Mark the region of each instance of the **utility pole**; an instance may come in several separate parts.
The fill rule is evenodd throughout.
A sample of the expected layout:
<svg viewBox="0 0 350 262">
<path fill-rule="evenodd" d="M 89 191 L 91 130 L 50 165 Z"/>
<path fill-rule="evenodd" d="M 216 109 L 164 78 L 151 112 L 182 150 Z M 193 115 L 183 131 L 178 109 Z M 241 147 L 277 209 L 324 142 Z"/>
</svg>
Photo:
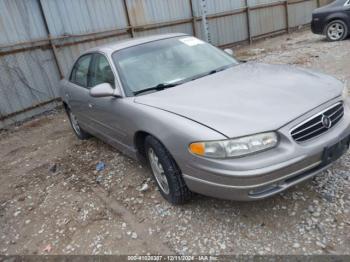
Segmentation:
<svg viewBox="0 0 350 262">
<path fill-rule="evenodd" d="M 211 40 L 209 28 L 209 24 L 207 18 L 207 0 L 200 0 L 201 5 L 202 25 L 205 41 L 209 42 L 210 44 Z"/>
<path fill-rule="evenodd" d="M 49 43 L 53 52 L 53 54 L 54 60 L 57 66 L 60 78 L 63 79 L 64 77 L 63 70 L 59 62 L 57 49 L 51 38 L 51 35 L 50 30 L 48 25 L 47 20 L 42 4 L 41 0 L 37 0 L 39 7 L 40 12 L 42 17 L 46 32 L 48 36 Z"/>
</svg>

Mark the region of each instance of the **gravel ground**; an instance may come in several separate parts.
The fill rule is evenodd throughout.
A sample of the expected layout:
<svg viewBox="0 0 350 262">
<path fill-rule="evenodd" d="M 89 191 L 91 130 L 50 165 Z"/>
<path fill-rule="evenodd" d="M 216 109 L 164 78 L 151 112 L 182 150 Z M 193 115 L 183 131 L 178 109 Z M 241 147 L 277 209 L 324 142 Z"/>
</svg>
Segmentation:
<svg viewBox="0 0 350 262">
<path fill-rule="evenodd" d="M 346 155 L 332 167 L 315 178 L 274 197 L 256 202 L 240 202 L 224 201 L 197 195 L 190 203 L 183 206 L 172 206 L 163 200 L 151 179 L 149 169 L 130 159 L 97 139 L 78 141 L 71 130 L 65 114 L 59 110 L 0 132 L 0 254 L 145 254 L 149 253 L 178 254 L 350 254 L 350 154 Z M 244 46 L 234 49 L 240 59 L 272 63 L 294 64 L 299 66 L 315 68 L 333 75 L 343 80 L 350 80 L 350 41 L 327 43 L 323 38 L 304 31 L 265 40 L 250 46 Z M 96 164 L 102 160 L 106 165 L 104 170 L 96 172 Z"/>
</svg>

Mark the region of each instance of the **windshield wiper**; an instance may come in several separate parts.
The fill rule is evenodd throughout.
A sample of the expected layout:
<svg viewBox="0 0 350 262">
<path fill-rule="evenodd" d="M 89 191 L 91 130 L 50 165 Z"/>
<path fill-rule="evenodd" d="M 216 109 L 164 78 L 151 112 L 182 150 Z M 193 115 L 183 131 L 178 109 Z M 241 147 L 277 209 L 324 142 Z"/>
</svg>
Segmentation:
<svg viewBox="0 0 350 262">
<path fill-rule="evenodd" d="M 203 74 L 198 75 L 192 78 L 191 77 L 191 81 L 196 80 L 203 77 L 217 73 L 221 71 L 223 71 L 233 66 L 234 65 L 227 65 L 229 66 L 225 66 L 215 69 L 216 70 L 212 70 Z"/>
<path fill-rule="evenodd" d="M 216 69 L 211 71 L 208 73 L 206 74 L 209 75 L 214 74 L 225 70 L 234 66 L 235 65 L 225 65 L 227 66 L 220 67 Z"/>
<path fill-rule="evenodd" d="M 160 91 L 169 88 L 177 86 L 181 84 L 183 84 L 189 81 L 193 81 L 200 78 L 217 73 L 221 71 L 223 71 L 233 66 L 234 65 L 225 65 L 227 66 L 220 67 L 214 70 L 212 70 L 203 74 L 201 74 L 197 75 L 197 76 L 182 80 L 178 82 L 172 83 L 162 83 L 157 85 L 153 87 L 148 88 L 141 90 L 133 92 L 135 96 L 141 94 L 141 93 L 145 93 L 151 91 Z"/>
<path fill-rule="evenodd" d="M 151 91 L 159 91 L 179 85 L 179 83 L 162 83 L 157 85 L 153 87 L 152 87 L 137 91 L 134 92 L 134 95 L 139 95 L 139 94 Z"/>
</svg>

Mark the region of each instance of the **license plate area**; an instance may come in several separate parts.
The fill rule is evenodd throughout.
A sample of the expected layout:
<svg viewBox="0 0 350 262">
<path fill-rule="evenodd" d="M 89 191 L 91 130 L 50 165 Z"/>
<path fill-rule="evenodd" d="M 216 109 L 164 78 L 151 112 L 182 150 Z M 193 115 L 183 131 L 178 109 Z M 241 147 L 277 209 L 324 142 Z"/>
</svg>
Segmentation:
<svg viewBox="0 0 350 262">
<path fill-rule="evenodd" d="M 323 156 L 322 164 L 325 165 L 327 165 L 335 161 L 341 157 L 349 148 L 350 141 L 350 137 L 346 137 L 346 138 L 331 146 L 324 149 Z"/>
</svg>

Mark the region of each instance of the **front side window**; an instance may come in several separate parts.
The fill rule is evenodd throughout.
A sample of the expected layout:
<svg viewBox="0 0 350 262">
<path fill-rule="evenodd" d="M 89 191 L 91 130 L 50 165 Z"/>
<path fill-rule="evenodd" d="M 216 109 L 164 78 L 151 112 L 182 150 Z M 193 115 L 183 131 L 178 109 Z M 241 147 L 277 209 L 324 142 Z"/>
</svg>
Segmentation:
<svg viewBox="0 0 350 262">
<path fill-rule="evenodd" d="M 112 71 L 111 67 L 107 59 L 104 55 L 99 54 L 95 54 L 94 61 L 94 62 L 91 69 L 91 76 L 90 83 L 91 87 L 93 87 L 99 84 L 106 83 L 111 84 L 113 88 L 114 86 L 114 75 Z"/>
<path fill-rule="evenodd" d="M 188 36 L 181 36 L 147 43 L 131 47 L 117 51 L 113 54 L 113 60 L 117 68 L 126 93 L 129 97 L 142 91 L 160 85 L 168 85 L 181 82 L 182 83 L 186 82 L 213 72 L 213 70 L 224 69 L 239 64 L 236 60 L 224 52 L 211 45 L 196 38 Z"/>
<path fill-rule="evenodd" d="M 78 59 L 78 60 L 74 66 L 70 77 L 70 81 L 73 83 L 83 87 L 88 87 L 88 79 L 90 63 L 92 58 L 92 55 L 85 55 Z"/>
</svg>

